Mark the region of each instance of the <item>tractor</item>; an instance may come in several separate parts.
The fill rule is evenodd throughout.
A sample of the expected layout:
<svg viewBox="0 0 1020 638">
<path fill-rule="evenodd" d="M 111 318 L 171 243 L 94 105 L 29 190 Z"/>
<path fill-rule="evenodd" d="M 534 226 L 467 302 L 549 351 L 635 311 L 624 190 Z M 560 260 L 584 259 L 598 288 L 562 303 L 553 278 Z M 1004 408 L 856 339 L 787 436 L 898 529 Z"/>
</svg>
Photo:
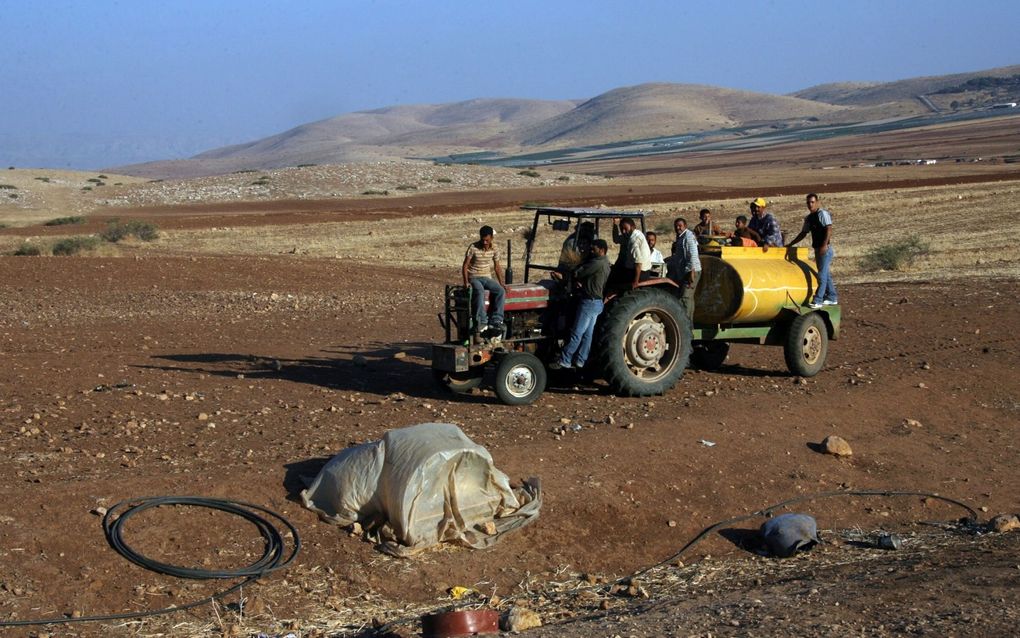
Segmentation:
<svg viewBox="0 0 1020 638">
<path fill-rule="evenodd" d="M 678 383 L 689 364 L 713 370 L 724 364 L 731 342 L 783 345 L 789 371 L 799 376 L 814 376 L 824 367 L 829 339 L 839 338 L 840 308 L 836 305 L 813 309 L 806 305 L 817 282 L 817 272 L 807 260 L 809 248 L 752 248 L 724 246 L 721 238 L 711 238 L 699 246 L 702 274 L 695 295 L 696 300 L 693 326 L 682 302 L 678 285 L 661 271 L 632 289 L 606 289 L 605 307 L 596 325 L 588 364 L 581 373 L 587 380 L 604 379 L 612 392 L 622 396 L 638 397 L 664 394 Z M 609 238 L 614 218 L 632 217 L 644 233 L 646 216 L 641 212 L 602 209 L 524 206 L 535 215 L 525 241 L 523 283 L 513 283 L 512 243 L 508 240 L 503 332 L 479 342 L 474 339 L 472 288 L 447 284 L 439 321 L 445 332 L 445 342 L 432 345 L 432 371 L 440 386 L 454 393 L 467 393 L 485 382 L 487 369 L 494 369 L 494 390 L 499 400 L 510 405 L 532 404 L 546 389 L 548 364 L 556 360 L 570 332 L 577 299 L 569 274 L 571 257 L 578 255 L 582 223 L 597 237 Z"/>
</svg>

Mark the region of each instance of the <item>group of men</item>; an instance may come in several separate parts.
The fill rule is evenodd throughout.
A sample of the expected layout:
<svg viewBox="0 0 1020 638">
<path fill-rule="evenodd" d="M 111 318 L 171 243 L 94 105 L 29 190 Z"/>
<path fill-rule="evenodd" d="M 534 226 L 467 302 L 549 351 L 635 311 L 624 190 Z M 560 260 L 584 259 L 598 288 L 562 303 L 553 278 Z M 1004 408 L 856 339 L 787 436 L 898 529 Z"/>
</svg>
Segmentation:
<svg viewBox="0 0 1020 638">
<path fill-rule="evenodd" d="M 582 367 L 586 364 L 596 321 L 604 306 L 603 300 L 608 290 L 636 288 L 641 282 L 659 276 L 653 269 L 658 263 L 666 265 L 666 275 L 680 286 L 682 299 L 689 318 L 693 319 L 695 294 L 702 271 L 697 239 L 701 236 L 729 237 L 734 245 L 776 247 L 785 245 L 776 217 L 767 211 L 767 201 L 760 197 L 750 202 L 751 220 L 742 215 L 736 218 L 735 231 L 725 234 L 712 222 L 710 209 L 701 209 L 699 216 L 700 222 L 690 229 L 684 217 L 675 218 L 673 225 L 676 237 L 668 260 L 656 248 L 657 236 L 654 232 L 642 233 L 630 216 L 613 220 L 612 239 L 621 249 L 613 267 L 608 263 L 608 242 L 594 237 L 594 224 L 583 222 L 564 243 L 564 255 L 569 249 L 576 253 L 576 260 L 561 259 L 554 277 L 561 279 L 569 272 L 578 291 L 579 301 L 571 332 L 558 360 L 549 365 L 554 369 Z M 493 242 L 493 228 L 484 225 L 479 231 L 480 239 L 468 247 L 462 267 L 463 284 L 472 288 L 474 300 L 474 337 L 478 339 L 502 334 L 506 285 L 503 277 L 499 252 Z M 815 254 L 819 283 L 809 306 L 815 308 L 838 303 L 837 291 L 832 280 L 831 268 L 834 252 L 831 243 L 833 226 L 831 214 L 821 207 L 818 196 L 813 193 L 806 195 L 807 213 L 800 233 L 786 245 L 793 246 L 810 234 Z M 487 290 L 490 296 L 488 313 L 485 308 L 484 295 Z"/>
<path fill-rule="evenodd" d="M 835 254 L 831 244 L 832 230 L 832 214 L 820 206 L 818 195 L 810 192 L 806 197 L 806 205 L 809 211 L 805 217 L 801 232 L 785 246 L 792 247 L 810 234 L 815 255 L 819 284 L 809 305 L 813 310 L 825 305 L 838 305 L 838 294 L 831 275 L 831 265 Z M 735 231 L 726 234 L 712 221 L 710 209 L 702 209 L 699 214 L 700 222 L 690 232 L 696 237 L 728 237 L 732 245 L 748 247 L 784 247 L 784 239 L 779 224 L 774 215 L 767 210 L 768 202 L 760 197 L 750 202 L 751 220 L 742 214 L 735 219 Z M 678 241 L 681 232 L 677 229 Z"/>
</svg>

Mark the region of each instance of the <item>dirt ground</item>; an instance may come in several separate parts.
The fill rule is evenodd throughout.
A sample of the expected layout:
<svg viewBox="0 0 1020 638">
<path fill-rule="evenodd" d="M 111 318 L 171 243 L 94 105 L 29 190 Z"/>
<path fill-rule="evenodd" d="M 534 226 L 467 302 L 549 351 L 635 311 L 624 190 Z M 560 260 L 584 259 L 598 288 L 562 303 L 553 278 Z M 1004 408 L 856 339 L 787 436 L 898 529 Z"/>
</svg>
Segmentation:
<svg viewBox="0 0 1020 638">
<path fill-rule="evenodd" d="M 648 580 L 649 600 L 596 594 L 567 604 L 549 592 L 592 580 L 618 578 L 668 557 L 707 525 L 793 497 L 834 489 L 928 491 L 971 503 L 984 517 L 1020 510 L 1016 431 L 1020 416 L 1020 319 L 1015 311 L 1020 281 L 990 278 L 843 286 L 843 338 L 831 344 L 827 369 L 804 384 L 786 374 L 781 349 L 738 346 L 718 373 L 690 371 L 676 388 L 660 398 L 621 399 L 562 376 L 533 407 L 503 407 L 490 391 L 456 400 L 439 392 L 430 377 L 428 344 L 442 336 L 435 318 L 446 277 L 438 273 L 296 257 L 157 256 L 128 252 L 119 258 L 0 258 L 0 559 L 0 619 L 134 611 L 181 604 L 223 588 L 225 583 L 164 578 L 128 563 L 106 547 L 97 511 L 125 498 L 162 494 L 215 496 L 255 502 L 280 512 L 299 528 L 304 546 L 295 566 L 246 589 L 247 615 L 222 606 L 130 623 L 2 630 L 8 635 L 243 635 L 260 630 L 309 636 L 342 634 L 371 619 L 396 620 L 450 603 L 446 590 L 457 584 L 541 609 L 547 622 L 571 621 L 535 632 L 542 636 L 635 635 L 1005 635 L 1015 630 L 1020 576 L 1016 534 L 984 536 L 925 523 L 957 520 L 965 511 L 922 497 L 827 499 L 798 506 L 816 517 L 831 542 L 786 562 L 757 558 L 739 543 L 760 520 L 712 536 L 683 558 L 684 568 L 667 565 Z M 546 498 L 540 519 L 486 552 L 450 548 L 407 561 L 383 556 L 370 543 L 319 521 L 294 500 L 302 477 L 349 444 L 376 439 L 391 428 L 431 421 L 457 423 L 514 479 L 540 476 Z M 250 561 L 262 550 L 254 529 L 231 518 L 190 507 L 148 513 L 128 525 L 129 542 L 161 559 L 216 567 Z M 909 540 L 901 552 L 876 552 L 847 536 L 847 530 L 899 532 Z M 855 454 L 842 460 L 815 450 L 830 433 L 846 437 Z M 554 433 L 562 423 L 581 425 L 578 432 Z"/>
<path fill-rule="evenodd" d="M 516 172 L 473 167 L 420 175 L 420 165 L 273 172 L 265 199 L 248 201 L 248 176 L 188 183 L 123 182 L 84 192 L 88 175 L 8 171 L 13 190 L 0 217 L 0 249 L 98 231 L 110 217 L 154 220 L 165 234 L 154 244 L 121 243 L 98 254 L 65 258 L 0 256 L 0 597 L 0 621 L 142 611 L 181 605 L 224 589 L 234 581 L 191 581 L 156 575 L 122 559 L 104 541 L 100 513 L 121 500 L 152 495 L 198 495 L 249 501 L 281 513 L 296 525 L 304 545 L 294 565 L 218 603 L 167 616 L 94 624 L 0 629 L 10 636 L 239 636 L 294 633 L 301 637 L 368 635 L 373 619 L 413 635 L 420 614 L 454 604 L 447 591 L 456 585 L 475 589 L 467 605 L 530 606 L 547 622 L 534 636 L 1010 635 L 1020 619 L 1020 533 L 991 534 L 956 523 L 967 511 L 925 496 L 827 498 L 801 502 L 795 509 L 817 517 L 825 544 L 785 561 L 763 558 L 750 545 L 759 517 L 724 527 L 677 559 L 668 559 L 706 527 L 800 495 L 857 490 L 928 492 L 967 502 L 984 522 L 996 514 L 1020 512 L 1017 431 L 1020 402 L 1017 252 L 1000 234 L 1017 216 L 1017 166 L 1002 160 L 1016 151 L 1017 129 L 1004 121 L 980 127 L 959 127 L 742 153 L 624 161 L 572 168 L 599 174 L 531 188 Z M 778 348 L 735 346 L 724 369 L 689 373 L 665 396 L 625 400 L 564 375 L 532 407 L 504 407 L 490 390 L 457 399 L 436 389 L 429 369 L 430 343 L 440 339 L 441 290 L 458 275 L 434 234 L 464 245 L 463 227 L 493 222 L 501 233 L 520 231 L 510 212 L 525 201 L 657 208 L 664 218 L 708 204 L 726 218 L 753 196 L 768 196 L 788 231 L 803 215 L 803 192 L 819 190 L 838 214 L 843 335 L 830 346 L 827 369 L 808 381 L 789 377 Z M 448 548 L 408 560 L 394 559 L 303 509 L 295 495 L 328 458 L 351 444 L 377 439 L 388 429 L 431 421 L 455 423 L 493 454 L 496 465 L 515 481 L 539 476 L 545 499 L 540 519 L 485 552 Z M 153 509 L 126 524 L 125 540 L 154 559 L 208 569 L 247 565 L 263 551 L 256 528 L 233 517 L 202 508 Z M 907 272 L 866 273 L 857 265 L 865 251 L 909 230 L 929 242 L 932 251 Z M 931 156 L 968 161 L 883 169 L 854 166 L 869 159 Z M 847 438 L 854 455 L 841 459 L 818 452 L 818 443 L 831 433 Z M 613 582 L 659 562 L 628 594 L 610 592 Z M 882 531 L 902 535 L 903 549 L 885 552 L 871 546 Z M 41 226 L 47 218 L 83 214 L 74 228 Z M 398 254 L 381 265 L 371 263 L 374 244 Z M 366 188 L 389 188 L 395 196 L 361 197 Z M 394 194 L 416 176 L 419 192 Z"/>
</svg>

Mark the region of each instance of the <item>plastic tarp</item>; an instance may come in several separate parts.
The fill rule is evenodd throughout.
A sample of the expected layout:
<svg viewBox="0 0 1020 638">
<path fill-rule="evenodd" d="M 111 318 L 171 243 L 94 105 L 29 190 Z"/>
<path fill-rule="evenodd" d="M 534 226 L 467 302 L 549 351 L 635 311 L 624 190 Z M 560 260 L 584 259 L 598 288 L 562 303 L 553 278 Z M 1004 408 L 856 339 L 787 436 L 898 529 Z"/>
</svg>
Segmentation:
<svg viewBox="0 0 1020 638">
<path fill-rule="evenodd" d="M 512 491 L 507 476 L 496 468 L 488 451 L 470 440 L 455 424 L 428 423 L 388 431 L 382 439 L 345 449 L 328 462 L 301 496 L 304 505 L 319 514 L 323 520 L 342 525 L 361 524 L 370 537 L 380 542 L 382 551 L 399 556 L 407 556 L 442 542 L 451 542 L 474 548 L 484 548 L 492 545 L 505 533 L 532 522 L 538 516 L 542 500 L 539 480 L 531 478 Z"/>
</svg>

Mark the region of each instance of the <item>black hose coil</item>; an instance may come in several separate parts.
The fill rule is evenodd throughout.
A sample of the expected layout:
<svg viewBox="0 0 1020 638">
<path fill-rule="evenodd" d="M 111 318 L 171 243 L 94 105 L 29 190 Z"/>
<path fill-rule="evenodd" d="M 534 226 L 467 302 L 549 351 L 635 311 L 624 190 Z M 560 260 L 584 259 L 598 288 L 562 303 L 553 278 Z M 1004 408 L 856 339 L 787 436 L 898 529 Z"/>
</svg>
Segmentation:
<svg viewBox="0 0 1020 638">
<path fill-rule="evenodd" d="M 215 498 L 187 496 L 161 496 L 132 499 L 119 502 L 108 510 L 103 519 L 103 526 L 107 540 L 113 549 L 135 564 L 155 572 L 190 579 L 225 579 L 259 577 L 287 566 L 296 556 L 300 549 L 300 540 L 297 530 L 289 521 L 273 511 L 254 504 Z M 183 505 L 210 508 L 239 516 L 255 525 L 265 542 L 263 555 L 248 566 L 225 570 L 210 570 L 182 567 L 154 560 L 131 548 L 123 539 L 122 528 L 129 518 L 148 509 L 167 505 Z M 260 512 L 276 519 L 288 530 L 293 538 L 293 548 L 285 560 L 286 543 L 280 531 Z M 123 513 L 117 514 L 121 508 Z"/>
</svg>

